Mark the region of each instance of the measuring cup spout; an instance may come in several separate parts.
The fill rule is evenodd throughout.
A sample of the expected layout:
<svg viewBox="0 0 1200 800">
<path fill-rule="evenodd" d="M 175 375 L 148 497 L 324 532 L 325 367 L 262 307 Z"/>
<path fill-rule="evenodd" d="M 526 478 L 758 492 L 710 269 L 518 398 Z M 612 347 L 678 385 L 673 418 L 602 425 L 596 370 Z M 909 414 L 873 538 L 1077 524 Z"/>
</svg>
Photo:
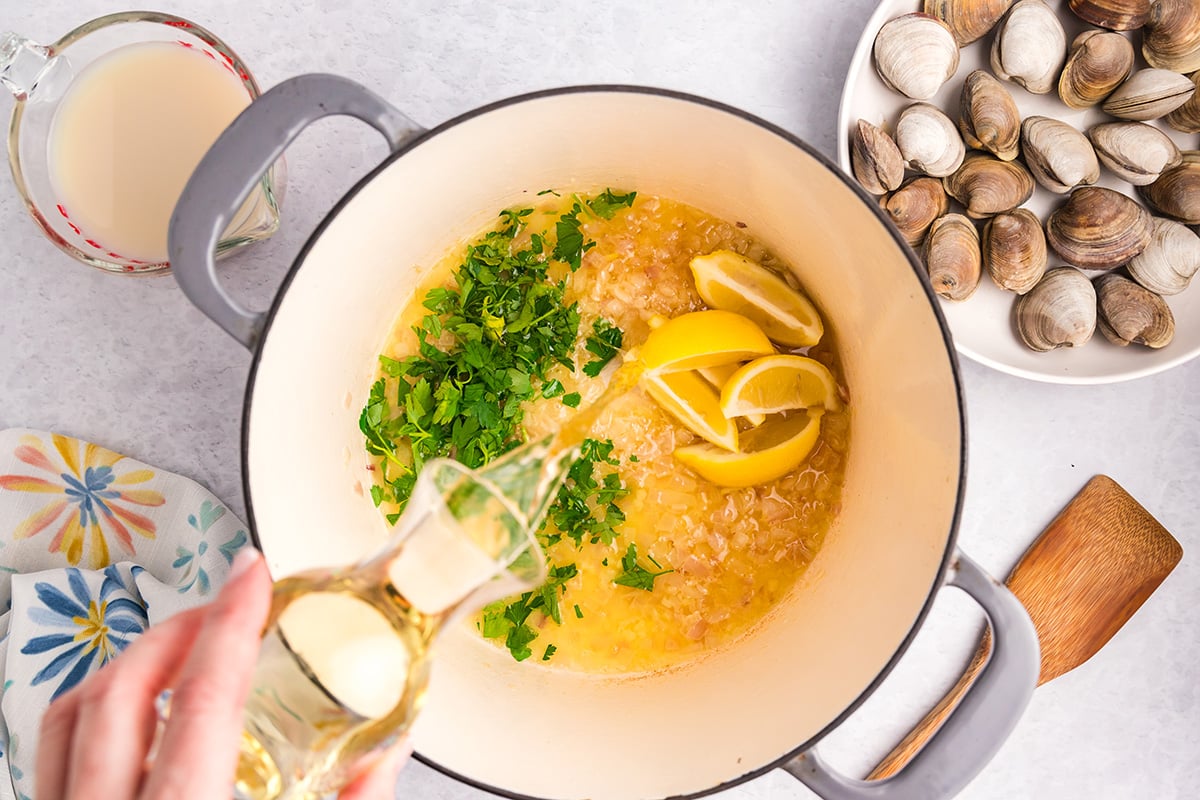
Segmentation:
<svg viewBox="0 0 1200 800">
<path fill-rule="evenodd" d="M 57 60 L 53 58 L 50 49 L 34 42 L 14 32 L 1 32 L 0 37 L 0 83 L 19 100 L 25 100 L 44 79 Z"/>
</svg>

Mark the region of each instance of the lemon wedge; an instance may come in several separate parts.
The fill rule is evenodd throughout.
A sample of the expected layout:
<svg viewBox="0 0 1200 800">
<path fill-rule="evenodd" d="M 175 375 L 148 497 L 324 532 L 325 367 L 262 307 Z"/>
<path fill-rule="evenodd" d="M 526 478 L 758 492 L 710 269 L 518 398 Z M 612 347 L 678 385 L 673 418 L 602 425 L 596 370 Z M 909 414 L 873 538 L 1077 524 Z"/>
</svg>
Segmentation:
<svg viewBox="0 0 1200 800">
<path fill-rule="evenodd" d="M 699 436 L 725 450 L 734 451 L 738 450 L 738 432 L 735 423 L 722 414 L 718 392 L 695 372 L 687 371 L 662 374 L 648 374 L 643 377 L 642 384 L 647 393 L 666 411 Z"/>
<path fill-rule="evenodd" d="M 690 263 L 698 292 L 709 307 L 740 313 L 753 320 L 773 340 L 788 346 L 801 347 L 817 344 L 823 333 L 823 325 L 817 310 L 809 300 L 778 276 L 751 259 L 729 250 L 719 250 L 692 259 Z"/>
<path fill-rule="evenodd" d="M 682 315 L 671 319 L 652 329 L 640 351 L 640 357 L 647 370 L 658 372 L 684 371 L 727 364 L 774 353 L 774 348 L 767 336 L 753 321 L 740 314 L 719 310 L 707 310 Z"/>
<path fill-rule="evenodd" d="M 793 355 L 774 355 L 757 359 L 736 370 L 724 383 L 721 390 L 721 409 L 726 417 L 772 414 L 792 410 L 819 407 L 825 410 L 838 410 L 841 406 L 835 379 L 827 367 L 820 362 L 808 357 Z"/>
<path fill-rule="evenodd" d="M 697 370 L 701 377 L 720 392 L 732 376 L 738 372 L 743 365 L 739 363 L 728 364 L 704 368 Z M 764 414 L 751 412 L 743 415 L 751 426 L 761 425 L 766 419 Z"/>
<path fill-rule="evenodd" d="M 733 362 L 726 364 L 701 368 L 695 371 L 719 393 L 727 381 L 742 366 L 744 362 Z M 669 319 L 664 316 L 657 314 L 652 314 L 648 320 L 649 327 L 653 330 L 662 326 Z M 754 426 L 760 425 L 765 420 L 765 416 L 758 414 L 747 416 L 747 421 Z"/>
<path fill-rule="evenodd" d="M 814 409 L 806 413 L 771 421 L 742 435 L 743 452 L 729 452 L 708 444 L 685 446 L 674 451 L 674 456 L 704 478 L 720 486 L 735 488 L 741 488 L 769 482 L 786 474 L 801 464 L 810 454 L 818 439 L 823 410 Z"/>
<path fill-rule="evenodd" d="M 740 361 L 731 363 L 702 368 L 697 370 L 701 377 L 719 391 L 720 391 L 727 382 L 743 365 Z"/>
</svg>

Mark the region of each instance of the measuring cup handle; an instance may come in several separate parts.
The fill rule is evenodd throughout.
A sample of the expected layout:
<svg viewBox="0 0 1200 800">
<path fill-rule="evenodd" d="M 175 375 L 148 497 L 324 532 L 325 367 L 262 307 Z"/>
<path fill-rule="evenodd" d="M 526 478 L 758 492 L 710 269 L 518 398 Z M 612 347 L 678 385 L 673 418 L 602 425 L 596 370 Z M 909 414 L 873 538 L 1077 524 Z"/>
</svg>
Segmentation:
<svg viewBox="0 0 1200 800">
<path fill-rule="evenodd" d="M 368 123 L 383 135 L 393 152 L 425 130 L 370 90 L 345 78 L 324 74 L 309 74 L 288 79 L 259 97 L 232 122 L 208 151 L 189 180 L 175 208 L 169 226 L 168 251 L 173 273 L 184 294 L 202 311 L 248 349 L 256 348 L 266 314 L 248 310 L 232 299 L 217 280 L 215 254 L 220 236 L 265 173 L 304 129 L 317 120 L 334 115 L 348 115 Z"/>
<path fill-rule="evenodd" d="M 955 554 L 944 585 L 957 587 L 969 595 L 985 612 L 992 635 L 992 650 L 987 664 L 942 726 L 902 770 L 887 779 L 868 781 L 854 780 L 838 773 L 812 749 L 794 758 L 782 767 L 825 800 L 944 800 L 955 796 L 985 767 L 1012 731 L 1032 696 L 1040 672 L 1040 653 L 1036 630 L 1020 601 L 1008 590 L 960 551 Z"/>
</svg>

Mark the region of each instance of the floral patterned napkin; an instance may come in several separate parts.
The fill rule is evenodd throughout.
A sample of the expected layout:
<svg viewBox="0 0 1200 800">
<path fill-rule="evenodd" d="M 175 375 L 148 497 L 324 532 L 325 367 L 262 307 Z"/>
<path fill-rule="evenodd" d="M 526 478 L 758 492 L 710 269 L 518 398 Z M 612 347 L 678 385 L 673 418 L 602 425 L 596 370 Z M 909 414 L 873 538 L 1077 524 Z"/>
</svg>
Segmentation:
<svg viewBox="0 0 1200 800">
<path fill-rule="evenodd" d="M 122 652 L 149 625 L 209 599 L 224 580 L 236 552 L 247 543 L 246 528 L 213 495 L 194 481 L 155 469 L 97 445 L 57 434 L 14 428 L 0 433 L 0 769 L 11 776 L 11 783 L 0 777 L 0 800 L 28 800 L 36 796 L 32 782 L 40 718 L 50 702 Z"/>
</svg>

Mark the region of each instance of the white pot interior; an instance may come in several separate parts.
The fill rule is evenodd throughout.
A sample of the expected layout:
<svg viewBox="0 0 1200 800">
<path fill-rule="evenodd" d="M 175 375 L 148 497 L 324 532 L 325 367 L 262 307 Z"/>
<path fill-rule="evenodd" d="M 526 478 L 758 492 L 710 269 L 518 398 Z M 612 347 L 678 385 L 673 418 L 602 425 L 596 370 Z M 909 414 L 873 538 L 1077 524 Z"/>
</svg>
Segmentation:
<svg viewBox="0 0 1200 800">
<path fill-rule="evenodd" d="M 688 100 L 639 92 L 587 91 L 526 99 L 465 119 L 416 146 L 377 175 L 342 208 L 306 254 L 264 339 L 249 412 L 247 470 L 257 534 L 275 575 L 357 559 L 382 544 L 389 532 L 365 492 L 370 482 L 357 422 L 384 338 L 423 272 L 451 247 L 486 226 L 501 208 L 531 202 L 544 187 L 623 188 L 679 199 L 723 218 L 747 222 L 749 232 L 789 262 L 840 338 L 854 416 L 842 509 L 819 555 L 790 598 L 746 639 L 683 670 L 631 680 L 598 679 L 511 660 L 507 653 L 460 629 L 445 638 L 414 744 L 421 755 L 466 778 L 506 791 L 546 798 L 654 798 L 702 791 L 761 768 L 820 733 L 870 685 L 911 631 L 934 584 L 952 533 L 961 470 L 961 420 L 952 360 L 928 298 L 901 247 L 845 181 L 787 139 L 743 117 Z"/>
</svg>

